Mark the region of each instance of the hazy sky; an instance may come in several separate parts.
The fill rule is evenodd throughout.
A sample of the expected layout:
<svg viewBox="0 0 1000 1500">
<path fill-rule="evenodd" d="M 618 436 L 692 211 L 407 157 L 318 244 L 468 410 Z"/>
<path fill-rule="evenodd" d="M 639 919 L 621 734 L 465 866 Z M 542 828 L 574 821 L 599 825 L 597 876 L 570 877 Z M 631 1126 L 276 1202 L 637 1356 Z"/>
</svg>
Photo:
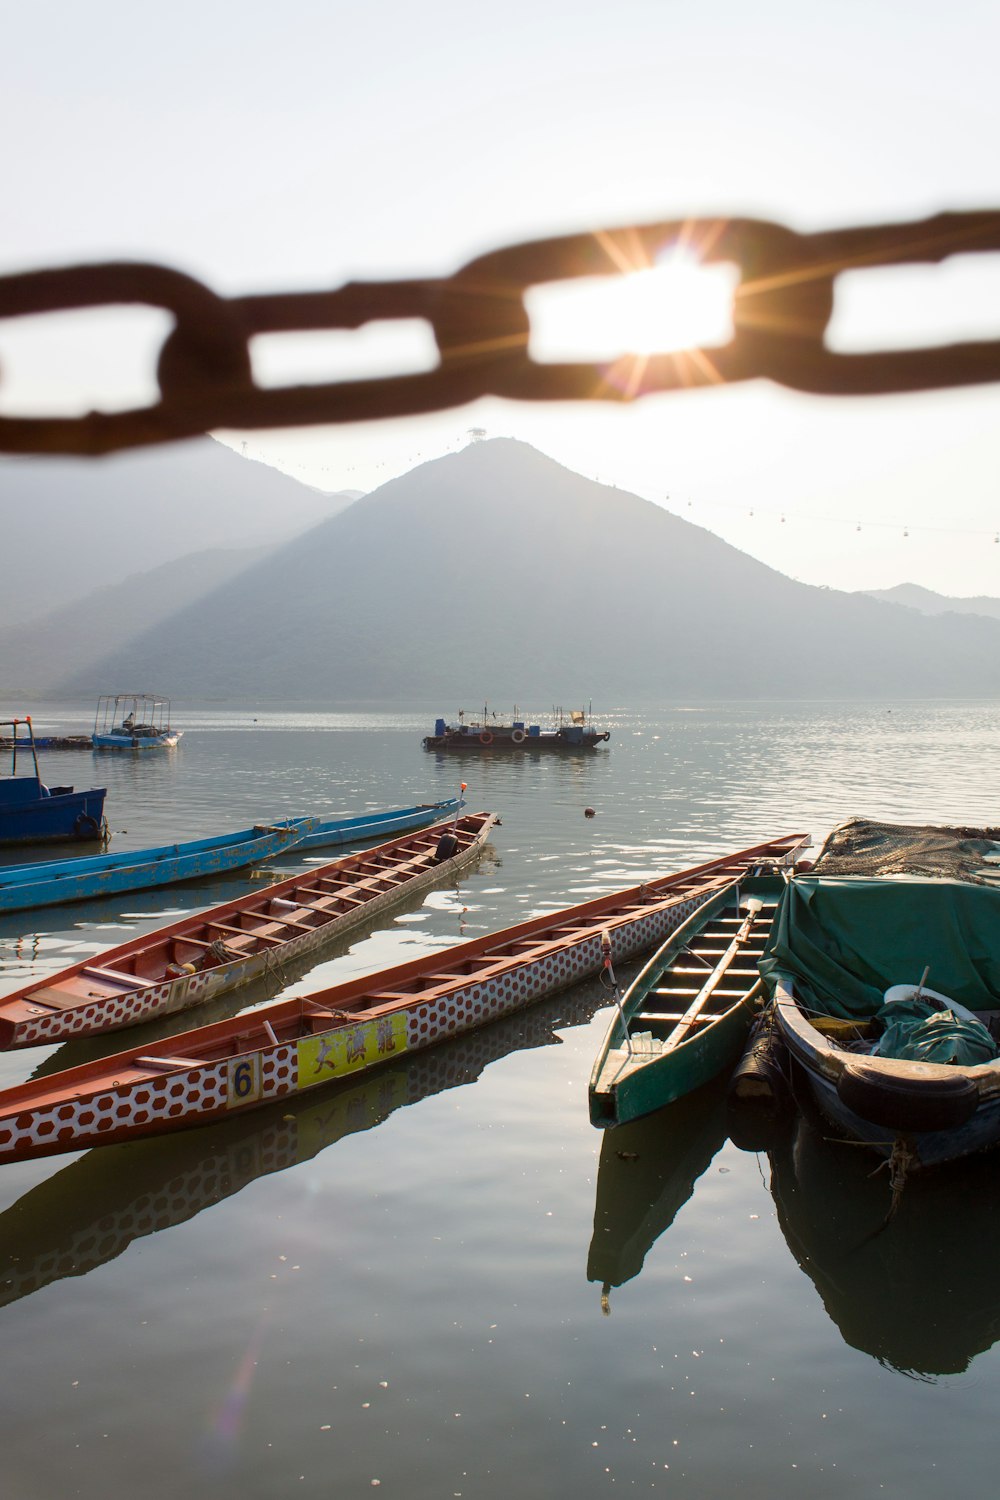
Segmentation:
<svg viewBox="0 0 1000 1500">
<path fill-rule="evenodd" d="M 1000 12 L 994 3 L 854 0 L 830 4 L 616 0 L 615 5 L 516 0 L 493 6 L 426 0 L 421 4 L 180 0 L 156 9 L 118 0 L 5 0 L 0 58 L 0 120 L 4 141 L 0 271 L 111 257 L 154 259 L 190 272 L 224 293 L 333 286 L 348 278 L 447 274 L 475 253 L 525 237 L 695 214 L 756 214 L 803 230 L 921 216 L 940 209 L 1000 206 L 997 64 Z M 909 579 L 949 594 L 1000 593 L 1000 388 L 867 400 L 812 399 L 760 384 L 647 399 L 628 409 L 482 402 L 429 419 L 245 436 L 248 451 L 326 488 L 368 488 L 463 441 L 469 426 L 524 438 L 569 466 L 667 505 L 794 577 L 838 587 L 881 587 Z M 7 411 L 132 404 L 151 397 L 151 354 L 162 328 L 157 315 L 93 314 L 0 325 L 0 405 Z M 1000 256 L 861 278 L 837 290 L 837 347 L 1000 334 Z M 254 366 L 266 380 L 345 372 L 345 357 L 386 363 L 422 358 L 423 341 L 373 337 L 348 356 L 328 340 L 259 340 Z"/>
</svg>

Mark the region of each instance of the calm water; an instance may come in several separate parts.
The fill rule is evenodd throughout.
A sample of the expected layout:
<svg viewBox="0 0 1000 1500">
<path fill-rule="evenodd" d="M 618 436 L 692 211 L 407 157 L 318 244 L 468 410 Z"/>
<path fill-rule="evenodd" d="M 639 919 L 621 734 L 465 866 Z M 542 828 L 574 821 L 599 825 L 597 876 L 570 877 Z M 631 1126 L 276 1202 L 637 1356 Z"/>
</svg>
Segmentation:
<svg viewBox="0 0 1000 1500">
<path fill-rule="evenodd" d="M 540 1497 L 620 1494 L 933 1497 L 991 1485 L 995 1413 L 1000 1393 L 999 1163 L 988 1158 L 910 1188 L 890 1225 L 886 1184 L 856 1152 L 828 1145 L 804 1122 L 763 1155 L 746 1154 L 727 1139 L 720 1097 L 711 1091 L 606 1139 L 589 1125 L 585 1084 L 608 1016 L 599 987 L 588 986 L 364 1082 L 197 1132 L 0 1169 L 0 1316 L 7 1361 L 1 1428 L 5 1498 L 232 1496 Z M 808 829 L 818 838 L 851 813 L 904 821 L 1000 822 L 1000 707 L 894 703 L 680 707 L 642 715 L 610 714 L 611 746 L 581 759 L 441 759 L 420 749 L 434 716 L 186 711 L 178 751 L 144 758 L 49 753 L 43 769 L 52 781 L 106 785 L 115 850 L 207 835 L 288 814 L 352 812 L 447 796 L 464 777 L 471 807 L 496 810 L 504 821 L 478 870 L 316 968 L 287 991 L 306 991 L 775 834 Z M 0 919 L 0 993 L 243 886 L 234 880 Z M 0 1057 L 2 1084 L 81 1059 L 68 1048 Z M 88 710 L 67 705 L 36 714 L 37 730 L 84 728 Z"/>
</svg>

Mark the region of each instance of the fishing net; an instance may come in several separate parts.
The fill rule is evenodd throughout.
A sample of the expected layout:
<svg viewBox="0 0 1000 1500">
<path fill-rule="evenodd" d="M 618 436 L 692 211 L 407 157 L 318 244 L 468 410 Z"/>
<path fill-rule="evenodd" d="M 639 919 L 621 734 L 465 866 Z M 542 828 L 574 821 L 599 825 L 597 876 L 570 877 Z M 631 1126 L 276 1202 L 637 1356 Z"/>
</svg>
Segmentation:
<svg viewBox="0 0 1000 1500">
<path fill-rule="evenodd" d="M 856 818 L 837 827 L 827 838 L 814 864 L 814 870 L 823 875 L 867 876 L 912 875 L 969 881 L 1000 888 L 1000 828 L 983 828 L 918 825 L 897 825 Z"/>
</svg>

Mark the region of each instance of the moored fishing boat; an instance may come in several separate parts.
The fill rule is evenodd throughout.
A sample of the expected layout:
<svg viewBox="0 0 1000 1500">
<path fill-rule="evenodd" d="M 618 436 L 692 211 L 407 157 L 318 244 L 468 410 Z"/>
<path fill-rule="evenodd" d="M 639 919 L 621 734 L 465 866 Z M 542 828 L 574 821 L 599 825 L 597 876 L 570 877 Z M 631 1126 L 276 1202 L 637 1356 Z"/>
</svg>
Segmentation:
<svg viewBox="0 0 1000 1500">
<path fill-rule="evenodd" d="M 635 1120 L 694 1091 L 736 1061 L 765 994 L 758 968 L 784 879 L 774 875 L 748 875 L 715 892 L 661 947 L 630 986 L 613 1016 L 594 1065 L 589 1090 L 591 1122 L 602 1128 Z"/>
<path fill-rule="evenodd" d="M 270 1004 L 250 1013 L 23 1083 L 0 1094 L 0 1160 L 16 1160 L 193 1126 L 360 1073 L 488 1022 L 598 972 L 602 961 L 602 932 L 612 933 L 616 952 L 624 958 L 656 944 L 739 871 L 792 861 L 808 840 L 795 834 L 713 860 L 695 868 L 539 918 L 407 964 L 310 995 Z"/>
<path fill-rule="evenodd" d="M 0 845 L 97 840 L 101 836 L 106 788 L 77 791 L 71 786 L 47 786 L 41 779 L 37 753 L 38 743 L 35 738 L 30 715 L 23 718 L 0 722 L 0 727 L 10 727 L 12 732 L 6 747 L 11 750 L 10 775 L 0 775 Z M 28 770 L 18 770 L 18 754 L 29 761 Z M 18 725 L 25 725 L 26 735 L 18 735 Z"/>
<path fill-rule="evenodd" d="M 171 845 L 56 861 L 0 866 L 0 912 L 33 909 L 196 879 L 244 867 L 292 847 L 316 827 L 316 818 L 300 818 L 273 825 L 259 825 L 231 834 Z"/>
<path fill-rule="evenodd" d="M 904 827 L 855 821 L 834 832 L 810 873 L 792 880 L 783 898 L 763 971 L 773 996 L 776 1027 L 817 1106 L 848 1137 L 892 1158 L 897 1183 L 913 1168 L 953 1160 L 1000 1142 L 1000 876 L 998 829 Z"/>
<path fill-rule="evenodd" d="M 447 825 L 410 834 L 376 848 L 303 873 L 140 936 L 0 998 L 0 1049 L 53 1043 L 114 1030 L 204 1003 L 262 973 L 316 950 L 471 863 L 482 850 L 497 819 L 486 812 L 468 815 Z"/>
<path fill-rule="evenodd" d="M 315 830 L 301 839 L 297 846 L 299 852 L 310 849 L 387 838 L 429 825 L 447 817 L 456 815 L 465 804 L 462 797 L 380 812 L 321 821 Z"/>
<path fill-rule="evenodd" d="M 170 722 L 170 700 L 149 694 L 120 694 L 101 696 L 96 710 L 92 744 L 95 749 L 128 750 L 133 751 L 176 746 L 183 732 L 172 729 Z"/>
<path fill-rule="evenodd" d="M 610 739 L 610 731 L 596 728 L 590 713 L 583 709 L 567 711 L 556 709 L 552 725 L 531 724 L 520 718 L 516 707 L 510 722 L 505 722 L 489 712 L 487 703 L 483 709 L 481 718 L 466 719 L 464 712 L 459 714 L 458 722 L 450 725 L 442 718 L 437 718 L 433 734 L 425 737 L 422 743 L 425 749 L 463 752 L 512 751 L 532 752 L 542 750 L 567 751 L 590 749 Z"/>
</svg>

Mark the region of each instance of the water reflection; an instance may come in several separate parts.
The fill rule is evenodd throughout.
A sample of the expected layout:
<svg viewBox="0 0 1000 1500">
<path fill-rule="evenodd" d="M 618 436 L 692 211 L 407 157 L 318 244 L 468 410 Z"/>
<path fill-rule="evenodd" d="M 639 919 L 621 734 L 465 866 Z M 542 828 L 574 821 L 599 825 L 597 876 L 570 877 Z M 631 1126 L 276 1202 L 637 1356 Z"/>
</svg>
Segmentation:
<svg viewBox="0 0 1000 1500">
<path fill-rule="evenodd" d="M 116 1258 L 136 1239 L 182 1223 L 237 1192 L 256 1179 L 305 1162 L 344 1137 L 377 1126 L 399 1108 L 475 1081 L 489 1064 L 516 1051 L 560 1044 L 559 1028 L 586 1024 L 607 1001 L 606 991 L 597 979 L 450 1043 L 417 1054 L 352 1085 L 331 1088 L 209 1126 L 164 1137 L 94 1149 L 28 1191 L 0 1215 L 0 1306 L 5 1306 L 63 1278 L 82 1275 Z"/>
<path fill-rule="evenodd" d="M 894 1215 L 886 1221 L 891 1199 L 885 1169 L 875 1170 L 869 1151 L 828 1141 L 812 1121 L 799 1117 L 784 1144 L 770 1152 L 771 1186 L 780 1225 L 796 1261 L 816 1286 L 826 1310 L 847 1343 L 901 1374 L 929 1381 L 966 1370 L 974 1358 L 1000 1340 L 1000 1281 L 997 1271 L 1000 1201 L 996 1193 L 997 1154 L 990 1153 L 909 1180 Z"/>
<path fill-rule="evenodd" d="M 588 1280 L 602 1283 L 602 1310 L 610 1311 L 610 1291 L 638 1275 L 651 1245 L 669 1228 L 727 1138 L 724 1088 L 711 1085 L 651 1115 L 605 1132 L 599 1162 L 593 1232 L 587 1266 Z"/>
</svg>

